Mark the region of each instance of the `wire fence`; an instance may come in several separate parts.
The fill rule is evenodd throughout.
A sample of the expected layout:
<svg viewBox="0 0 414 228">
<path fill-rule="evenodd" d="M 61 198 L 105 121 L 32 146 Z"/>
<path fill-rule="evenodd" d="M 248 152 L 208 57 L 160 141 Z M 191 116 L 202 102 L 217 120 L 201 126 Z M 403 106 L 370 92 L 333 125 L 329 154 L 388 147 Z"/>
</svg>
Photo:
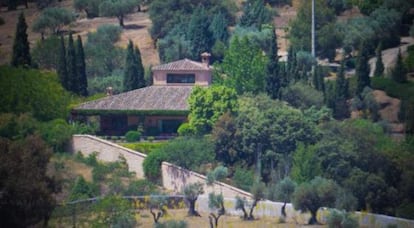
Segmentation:
<svg viewBox="0 0 414 228">
<path fill-rule="evenodd" d="M 93 197 L 95 198 L 82 199 L 68 202 L 64 202 L 57 205 L 54 210 L 50 219 L 66 223 L 71 223 L 72 227 L 76 227 L 78 224 L 82 223 L 85 218 L 100 212 L 96 209 L 95 205 L 106 197 Z M 160 205 L 165 206 L 169 209 L 182 209 L 187 207 L 184 196 L 182 195 L 174 195 L 170 196 L 164 195 L 150 195 L 146 196 L 125 196 L 119 197 L 129 202 L 131 210 L 138 212 L 141 210 L 149 209 L 151 207 L 156 207 Z"/>
</svg>

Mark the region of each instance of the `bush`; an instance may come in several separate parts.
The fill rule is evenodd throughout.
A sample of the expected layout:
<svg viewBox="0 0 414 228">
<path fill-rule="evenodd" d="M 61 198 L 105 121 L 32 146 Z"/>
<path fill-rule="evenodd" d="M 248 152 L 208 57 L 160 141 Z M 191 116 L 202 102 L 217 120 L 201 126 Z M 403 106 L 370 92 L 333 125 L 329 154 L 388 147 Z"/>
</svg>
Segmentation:
<svg viewBox="0 0 414 228">
<path fill-rule="evenodd" d="M 154 194 L 154 192 L 156 189 L 156 185 L 155 185 L 151 182 L 145 179 L 141 179 L 143 180 L 136 180 L 129 183 L 129 185 L 123 194 L 127 196 L 140 196 Z"/>
<path fill-rule="evenodd" d="M 190 123 L 184 123 L 180 125 L 177 131 L 177 133 L 181 136 L 189 136 L 194 135 L 194 129 L 188 124 Z"/>
<path fill-rule="evenodd" d="M 243 190 L 248 191 L 250 190 L 254 180 L 254 171 L 239 167 L 236 167 L 235 171 L 232 178 L 236 186 L 237 187 L 243 189 Z"/>
<path fill-rule="evenodd" d="M 115 94 L 119 93 L 124 90 L 123 89 L 122 82 L 123 79 L 121 70 L 114 70 L 110 76 L 99 77 L 89 78 L 88 81 L 88 92 L 90 95 L 102 93 L 106 93 L 106 91 L 108 87 L 112 87 L 113 94 Z"/>
<path fill-rule="evenodd" d="M 138 142 L 134 143 L 121 143 L 120 145 L 127 148 L 143 153 L 148 154 L 155 150 L 160 148 L 164 146 L 167 142 Z M 150 137 L 149 137 L 146 139 L 150 141 Z"/>
<path fill-rule="evenodd" d="M 327 221 L 328 225 L 329 228 L 334 228 L 338 227 L 345 228 L 352 228 L 359 227 L 358 221 L 350 215 L 352 214 L 345 211 L 341 211 L 336 209 L 332 209 L 327 217 Z"/>
<path fill-rule="evenodd" d="M 5 24 L 5 20 L 1 17 L 0 18 L 0 25 L 1 25 Z"/>
<path fill-rule="evenodd" d="M 161 172 L 160 168 L 162 162 L 167 160 L 168 156 L 168 154 L 163 150 L 155 150 L 146 157 L 143 163 L 143 167 L 145 176 L 150 180 L 156 182 L 161 176 Z"/>
<path fill-rule="evenodd" d="M 87 43 L 85 45 L 85 50 L 86 62 L 89 62 L 86 66 L 86 72 L 89 77 L 98 77 L 107 76 L 113 74 L 114 70 L 123 68 L 125 59 L 125 50 L 121 48 L 115 46 L 114 43 L 118 41 L 121 33 L 122 33 L 122 28 L 118 26 L 106 24 L 99 27 L 96 32 L 88 33 Z"/>
<path fill-rule="evenodd" d="M 43 40 L 39 40 L 36 44 L 34 48 L 32 49 L 31 54 L 34 62 L 40 69 L 44 69 L 53 70 L 57 69 L 58 62 L 59 58 L 60 46 L 60 41 L 58 37 L 56 36 L 51 36 Z"/>
<path fill-rule="evenodd" d="M 157 228 L 187 228 L 188 226 L 187 222 L 182 220 L 176 221 L 178 220 L 169 220 L 162 223 L 158 223 L 154 224 L 154 227 Z"/>
<path fill-rule="evenodd" d="M 141 134 L 140 132 L 136 131 L 129 131 L 125 134 L 125 138 L 127 142 L 135 142 L 140 140 Z"/>
</svg>

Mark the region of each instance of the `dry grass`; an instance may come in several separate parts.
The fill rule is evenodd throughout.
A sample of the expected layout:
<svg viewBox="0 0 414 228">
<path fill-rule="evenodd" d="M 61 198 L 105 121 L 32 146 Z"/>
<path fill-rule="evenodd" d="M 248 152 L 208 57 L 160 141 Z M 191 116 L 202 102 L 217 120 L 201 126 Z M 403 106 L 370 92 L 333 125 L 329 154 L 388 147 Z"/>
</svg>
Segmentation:
<svg viewBox="0 0 414 228">
<path fill-rule="evenodd" d="M 327 227 L 324 225 L 312 225 L 298 224 L 293 221 L 289 221 L 286 223 L 280 223 L 277 218 L 262 218 L 251 221 L 243 221 L 240 217 L 236 216 L 228 216 L 226 215 L 221 217 L 219 221 L 218 228 L 292 228 L 301 227 L 316 228 Z M 168 210 L 169 214 L 163 217 L 158 221 L 162 223 L 169 220 L 175 220 L 177 221 L 184 220 L 187 224 L 189 228 L 210 228 L 208 217 L 208 213 L 201 213 L 201 217 L 187 217 L 187 209 L 177 209 L 175 210 Z M 136 214 L 136 218 L 139 227 L 153 227 L 154 224 L 152 216 L 148 210 L 141 210 Z M 61 218 L 50 221 L 50 225 L 54 227 L 67 227 L 72 225 L 72 218 Z M 88 227 L 87 218 L 85 218 L 85 214 L 76 218 L 82 222 L 75 224 L 79 227 Z"/>
</svg>

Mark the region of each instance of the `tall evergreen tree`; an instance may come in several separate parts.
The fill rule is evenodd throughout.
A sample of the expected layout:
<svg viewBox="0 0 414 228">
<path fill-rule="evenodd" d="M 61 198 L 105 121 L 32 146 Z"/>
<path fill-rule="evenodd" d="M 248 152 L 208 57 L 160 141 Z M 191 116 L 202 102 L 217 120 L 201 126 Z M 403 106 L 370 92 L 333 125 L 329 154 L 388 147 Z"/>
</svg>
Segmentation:
<svg viewBox="0 0 414 228">
<path fill-rule="evenodd" d="M 402 83 L 407 81 L 407 72 L 403 63 L 402 58 L 401 51 L 399 48 L 396 65 L 392 71 L 391 75 L 393 80 L 397 82 Z"/>
<path fill-rule="evenodd" d="M 266 91 L 269 96 L 273 99 L 275 99 L 279 98 L 279 94 L 281 86 L 281 82 L 279 73 L 278 60 L 279 60 L 278 55 L 277 38 L 275 29 L 273 26 L 271 42 L 270 44 L 268 56 L 269 56 L 269 61 L 267 65 L 266 86 Z"/>
<path fill-rule="evenodd" d="M 72 33 L 70 33 L 68 42 L 67 55 L 66 60 L 67 58 L 67 67 L 68 77 L 67 84 L 70 92 L 78 93 L 78 88 L 79 81 L 77 72 L 76 59 L 76 53 L 73 38 Z"/>
<path fill-rule="evenodd" d="M 63 87 L 67 90 L 69 90 L 69 88 L 68 81 L 69 81 L 67 69 L 66 52 L 64 37 L 62 35 L 60 41 L 59 58 L 57 66 L 57 73 L 60 81 Z"/>
<path fill-rule="evenodd" d="M 349 85 L 348 81 L 345 77 L 344 61 L 342 61 L 341 64 L 340 70 L 339 70 L 335 86 L 335 101 L 333 111 L 334 109 L 334 117 L 338 119 L 345 118 L 349 117 L 349 112 L 347 103 L 347 99 L 349 96 Z"/>
<path fill-rule="evenodd" d="M 129 40 L 126 57 L 124 74 L 123 83 L 123 89 L 124 91 L 128 91 L 133 90 L 139 88 L 140 84 L 138 73 L 139 73 L 139 68 L 137 62 L 136 56 L 134 52 L 134 48 L 133 41 Z"/>
<path fill-rule="evenodd" d="M 292 49 L 294 48 L 289 47 L 288 52 L 287 61 L 286 72 L 287 82 L 289 83 L 295 80 L 297 77 L 298 72 L 297 68 L 297 64 L 296 51 Z"/>
<path fill-rule="evenodd" d="M 363 42 L 359 50 L 359 54 L 357 59 L 356 68 L 357 84 L 356 95 L 360 95 L 364 89 L 365 87 L 370 86 L 370 75 L 369 77 L 370 71 L 370 67 L 368 61 L 368 51 L 366 46 L 364 42 Z"/>
<path fill-rule="evenodd" d="M 381 41 L 376 50 L 376 63 L 375 67 L 374 76 L 379 77 L 383 75 L 384 71 L 384 66 L 382 58 L 382 43 Z"/>
<path fill-rule="evenodd" d="M 314 73 L 312 74 L 312 78 L 314 87 L 316 90 L 324 92 L 325 91 L 325 87 L 323 71 L 322 72 L 321 66 L 317 65 L 316 64 Z M 306 71 L 304 70 L 303 70 L 304 72 Z M 306 78 L 301 78 L 304 79 Z"/>
<path fill-rule="evenodd" d="M 213 37 L 209 29 L 210 24 L 209 23 L 208 15 L 203 7 L 197 7 L 194 12 L 191 18 L 188 29 L 187 37 L 190 43 L 191 58 L 195 60 L 200 60 L 201 58 L 200 54 L 204 52 L 211 52 L 211 49 L 214 43 Z"/>
<path fill-rule="evenodd" d="M 265 24 L 271 22 L 272 18 L 272 14 L 271 10 L 267 9 L 264 3 L 264 1 L 260 0 L 248 0 L 245 4 L 242 17 L 240 19 L 240 25 L 243 27 L 253 27 L 260 28 L 262 24 Z"/>
<path fill-rule="evenodd" d="M 135 45 L 134 52 L 134 53 L 136 60 L 138 68 L 138 74 L 137 72 L 138 78 L 138 88 L 140 88 L 145 87 L 146 83 L 145 76 L 145 70 L 143 66 L 142 61 L 141 54 L 139 48 L 136 46 Z"/>
<path fill-rule="evenodd" d="M 227 43 L 227 42 L 229 35 L 227 28 L 229 24 L 229 22 L 228 20 L 223 13 L 219 12 L 218 14 L 214 15 L 214 16 L 211 22 L 209 29 L 211 32 L 215 40 L 218 41 L 216 40 L 223 42 L 223 43 Z"/>
<path fill-rule="evenodd" d="M 27 30 L 27 26 L 24 15 L 22 12 L 19 16 L 17 26 L 16 24 L 16 29 L 13 47 L 13 53 L 12 58 L 11 65 L 16 66 L 30 66 L 31 64 L 30 48 L 28 40 Z"/>
<path fill-rule="evenodd" d="M 77 76 L 79 79 L 78 85 L 77 94 L 83 96 L 87 96 L 88 94 L 87 88 L 88 86 L 86 73 L 85 56 L 81 37 L 78 34 L 77 38 L 76 55 L 76 60 Z"/>
</svg>

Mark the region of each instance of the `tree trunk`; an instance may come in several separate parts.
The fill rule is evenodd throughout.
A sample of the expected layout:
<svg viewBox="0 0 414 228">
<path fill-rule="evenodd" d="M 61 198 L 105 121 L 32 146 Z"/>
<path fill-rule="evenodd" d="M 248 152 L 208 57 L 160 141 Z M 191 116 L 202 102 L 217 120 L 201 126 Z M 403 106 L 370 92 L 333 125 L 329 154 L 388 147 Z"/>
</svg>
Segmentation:
<svg viewBox="0 0 414 228">
<path fill-rule="evenodd" d="M 189 207 L 188 216 L 196 216 L 201 217 L 201 216 L 195 209 L 195 203 L 197 199 L 193 200 L 189 200 L 189 205 L 190 203 Z"/>
<path fill-rule="evenodd" d="M 285 200 L 284 204 L 281 209 L 281 213 L 284 218 L 286 218 L 286 210 L 285 210 L 287 202 Z"/>
<path fill-rule="evenodd" d="M 311 218 L 310 218 L 308 223 L 310 224 L 308 225 L 318 224 L 317 218 L 316 217 L 317 211 L 311 211 Z"/>
<path fill-rule="evenodd" d="M 119 16 L 118 15 L 119 24 L 123 29 L 124 26 L 124 19 L 123 15 Z"/>
<path fill-rule="evenodd" d="M 248 220 L 254 220 L 253 212 L 255 207 L 256 207 L 258 200 L 255 200 L 250 209 L 249 213 Z"/>
</svg>

